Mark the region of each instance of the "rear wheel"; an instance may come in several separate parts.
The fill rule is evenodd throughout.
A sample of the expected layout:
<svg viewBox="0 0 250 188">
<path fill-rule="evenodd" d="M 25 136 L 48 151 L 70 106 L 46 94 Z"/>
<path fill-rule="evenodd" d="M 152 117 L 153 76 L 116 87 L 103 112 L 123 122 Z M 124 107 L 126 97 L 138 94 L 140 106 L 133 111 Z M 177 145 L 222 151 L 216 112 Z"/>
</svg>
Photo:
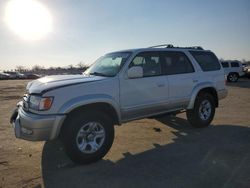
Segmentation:
<svg viewBox="0 0 250 188">
<path fill-rule="evenodd" d="M 236 73 L 230 73 L 227 77 L 228 82 L 237 82 L 239 78 L 239 75 Z"/>
<path fill-rule="evenodd" d="M 72 161 L 76 163 L 83 164 L 91 163 L 99 160 L 104 157 L 111 147 L 114 139 L 114 126 L 110 120 L 109 117 L 100 112 L 95 111 L 90 113 L 88 112 L 79 112 L 73 115 L 70 119 L 66 121 L 66 123 L 63 127 L 61 138 L 64 144 L 66 152 Z"/>
<path fill-rule="evenodd" d="M 215 111 L 215 104 L 214 99 L 212 95 L 208 93 L 202 93 L 197 96 L 194 106 L 194 108 L 190 110 L 187 110 L 186 114 L 189 122 L 192 126 L 199 128 L 209 126 L 214 117 Z"/>
</svg>

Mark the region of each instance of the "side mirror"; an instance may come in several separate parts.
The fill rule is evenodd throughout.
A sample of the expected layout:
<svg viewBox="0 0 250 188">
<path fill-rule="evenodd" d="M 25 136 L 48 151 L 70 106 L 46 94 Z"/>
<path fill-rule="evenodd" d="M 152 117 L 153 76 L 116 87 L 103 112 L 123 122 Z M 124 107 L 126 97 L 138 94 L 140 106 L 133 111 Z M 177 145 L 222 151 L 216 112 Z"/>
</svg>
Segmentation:
<svg viewBox="0 0 250 188">
<path fill-rule="evenodd" d="M 132 78 L 130 79 L 135 78 L 139 78 L 143 77 L 143 68 L 140 66 L 134 66 L 130 68 L 129 68 L 127 72 L 128 76 L 128 78 Z"/>
</svg>

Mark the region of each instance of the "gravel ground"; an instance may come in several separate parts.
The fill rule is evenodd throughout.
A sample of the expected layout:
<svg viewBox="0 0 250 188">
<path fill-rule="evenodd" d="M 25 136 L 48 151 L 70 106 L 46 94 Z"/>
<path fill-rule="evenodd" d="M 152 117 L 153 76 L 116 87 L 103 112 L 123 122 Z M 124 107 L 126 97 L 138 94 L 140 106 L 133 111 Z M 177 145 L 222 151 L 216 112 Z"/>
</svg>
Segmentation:
<svg viewBox="0 0 250 188">
<path fill-rule="evenodd" d="M 240 79 L 238 83 L 228 85 L 229 94 L 227 98 L 221 101 L 214 120 L 212 126 L 202 129 L 194 129 L 187 123 L 185 114 L 181 114 L 176 117 L 163 117 L 159 119 L 144 119 L 128 123 L 116 128 L 116 135 L 114 143 L 110 151 L 103 160 L 93 164 L 81 166 L 73 164 L 67 157 L 59 141 L 41 142 L 32 142 L 16 139 L 9 123 L 11 113 L 17 102 L 22 97 L 27 80 L 20 80 L 0 81 L 0 163 L 0 188 L 6 187 L 75 187 L 172 187 L 209 188 L 213 187 L 236 188 L 246 188 L 250 186 L 250 79 Z"/>
</svg>

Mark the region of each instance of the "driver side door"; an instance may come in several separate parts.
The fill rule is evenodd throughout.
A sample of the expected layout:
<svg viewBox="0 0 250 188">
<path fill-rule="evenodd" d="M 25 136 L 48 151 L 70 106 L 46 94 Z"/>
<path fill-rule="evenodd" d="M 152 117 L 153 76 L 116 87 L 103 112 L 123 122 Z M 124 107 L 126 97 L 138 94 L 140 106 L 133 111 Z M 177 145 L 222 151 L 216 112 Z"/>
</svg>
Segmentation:
<svg viewBox="0 0 250 188">
<path fill-rule="evenodd" d="M 163 75 L 162 66 L 160 55 L 158 52 L 143 52 L 136 55 L 136 56 L 129 65 L 128 69 L 134 66 L 141 66 L 143 69 L 143 77 L 137 78 L 128 78 L 127 74 L 122 78 L 120 80 L 120 100 L 122 119 L 125 121 L 139 118 L 151 115 L 158 113 L 162 111 L 167 108 L 168 90 L 168 83 L 167 78 Z"/>
</svg>

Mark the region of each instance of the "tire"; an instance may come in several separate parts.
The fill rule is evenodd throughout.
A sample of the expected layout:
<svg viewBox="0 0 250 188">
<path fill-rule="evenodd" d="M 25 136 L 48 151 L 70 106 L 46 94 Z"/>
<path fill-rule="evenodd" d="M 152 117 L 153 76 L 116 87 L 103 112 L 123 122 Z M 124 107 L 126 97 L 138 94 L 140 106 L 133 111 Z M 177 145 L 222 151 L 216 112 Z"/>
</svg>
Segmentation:
<svg viewBox="0 0 250 188">
<path fill-rule="evenodd" d="M 89 112 L 83 111 L 85 112 L 79 112 L 73 115 L 67 120 L 63 126 L 62 131 L 61 138 L 65 148 L 66 153 L 73 162 L 80 164 L 86 164 L 95 162 L 103 158 L 110 149 L 113 143 L 114 137 L 114 126 L 112 122 L 109 117 L 98 111 L 93 111 Z"/>
<path fill-rule="evenodd" d="M 214 117 L 215 111 L 215 103 L 214 99 L 212 95 L 208 93 L 202 93 L 198 95 L 195 101 L 194 108 L 190 110 L 187 110 L 186 115 L 189 122 L 193 127 L 200 128 L 209 126 Z"/>
<path fill-rule="evenodd" d="M 237 82 L 239 78 L 239 75 L 236 73 L 230 73 L 227 77 L 227 81 L 230 82 Z"/>
</svg>

